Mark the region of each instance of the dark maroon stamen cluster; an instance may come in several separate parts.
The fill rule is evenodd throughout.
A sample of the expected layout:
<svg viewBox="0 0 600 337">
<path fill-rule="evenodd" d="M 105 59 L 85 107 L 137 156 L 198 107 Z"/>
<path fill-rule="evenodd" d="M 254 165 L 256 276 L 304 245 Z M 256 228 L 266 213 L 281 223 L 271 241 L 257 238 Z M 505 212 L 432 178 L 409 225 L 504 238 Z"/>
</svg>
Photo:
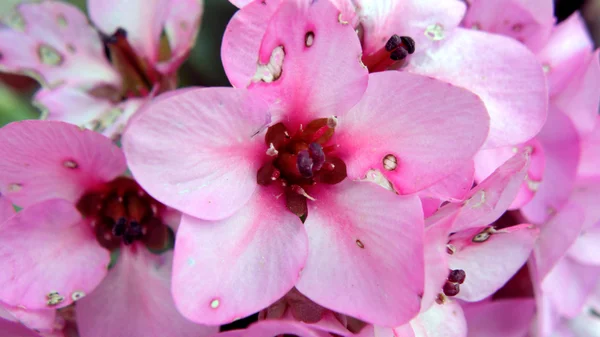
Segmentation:
<svg viewBox="0 0 600 337">
<path fill-rule="evenodd" d="M 443 291 L 446 296 L 455 296 L 459 293 L 460 289 L 459 285 L 463 283 L 466 277 L 465 271 L 460 269 L 455 270 L 450 271 L 446 282 L 443 287 Z"/>
<path fill-rule="evenodd" d="M 161 215 L 165 207 L 144 192 L 134 180 L 124 177 L 120 177 L 85 194 L 77 203 L 77 207 L 84 217 L 88 219 L 93 227 L 98 241 L 102 246 L 108 249 L 118 248 L 121 244 L 129 245 L 136 241 L 146 244 L 149 248 L 162 249 L 168 239 L 168 230 L 161 220 Z"/>
<path fill-rule="evenodd" d="M 269 161 L 257 171 L 257 183 L 264 186 L 277 184 L 283 188 L 287 207 L 295 214 L 302 218 L 307 216 L 307 198 L 312 199 L 310 192 L 318 183 L 329 184 L 336 184 L 344 180 L 347 175 L 345 163 L 333 154 L 337 148 L 337 145 L 328 144 L 333 137 L 336 123 L 335 118 L 323 118 L 314 120 L 293 134 L 289 133 L 287 128 L 282 122 L 268 128 L 265 138 L 265 142 L 268 148 L 267 153 L 270 157 Z"/>
<path fill-rule="evenodd" d="M 385 46 L 385 50 L 390 53 L 390 58 L 395 61 L 401 60 L 407 57 L 409 54 L 413 54 L 415 50 L 415 41 L 411 37 L 405 36 L 399 36 L 395 34 L 387 41 Z"/>
</svg>

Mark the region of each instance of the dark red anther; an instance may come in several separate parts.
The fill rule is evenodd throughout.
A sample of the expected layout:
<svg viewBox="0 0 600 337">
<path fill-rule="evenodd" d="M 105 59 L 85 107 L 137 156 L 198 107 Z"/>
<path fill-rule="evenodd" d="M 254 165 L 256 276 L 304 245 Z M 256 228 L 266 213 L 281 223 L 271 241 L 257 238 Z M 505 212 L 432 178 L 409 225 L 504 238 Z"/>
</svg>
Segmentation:
<svg viewBox="0 0 600 337">
<path fill-rule="evenodd" d="M 405 59 L 408 55 L 409 54 L 406 50 L 402 48 L 399 48 L 391 52 L 390 57 L 391 60 L 398 61 Z"/>
<path fill-rule="evenodd" d="M 297 164 L 298 170 L 303 177 L 306 178 L 311 178 L 313 175 L 313 160 L 310 156 L 309 152 L 305 150 L 298 152 L 297 159 Z"/>
<path fill-rule="evenodd" d="M 450 282 L 447 281 L 444 285 L 443 287 L 443 291 L 445 295 L 451 297 L 451 296 L 455 296 L 459 293 L 460 289 L 460 287 L 458 283 L 454 283 Z"/>
<path fill-rule="evenodd" d="M 273 182 L 272 178 L 276 169 L 271 162 L 269 162 L 261 167 L 258 171 L 257 174 L 257 183 L 260 185 L 267 186 Z"/>
<path fill-rule="evenodd" d="M 403 38 L 396 34 L 395 34 L 390 37 L 386 43 L 385 48 L 386 51 L 390 52 L 397 48 L 399 45 L 403 43 L 402 39 Z"/>
<path fill-rule="evenodd" d="M 268 148 L 272 143 L 276 150 L 282 149 L 289 140 L 290 138 L 286 128 L 283 123 L 278 123 L 269 127 L 265 136 L 265 142 Z"/>
<path fill-rule="evenodd" d="M 285 189 L 286 206 L 290 211 L 296 215 L 301 218 L 306 216 L 308 211 L 307 204 L 307 198 L 296 191 L 291 186 Z"/>
<path fill-rule="evenodd" d="M 461 284 L 464 282 L 466 275 L 465 271 L 460 269 L 456 269 L 458 270 L 451 270 L 448 276 L 448 281 L 451 282 Z"/>
<path fill-rule="evenodd" d="M 406 50 L 408 53 L 409 54 L 413 54 L 415 50 L 415 42 L 411 37 L 405 36 L 403 36 L 401 37 L 402 45 Z"/>
<path fill-rule="evenodd" d="M 329 170 L 321 170 L 316 174 L 315 179 L 319 182 L 327 184 L 335 184 L 339 183 L 344 180 L 347 176 L 346 166 L 344 162 L 340 159 L 336 157 L 328 157 L 326 163 L 325 161 L 324 166 L 333 167 L 333 169 Z"/>
</svg>

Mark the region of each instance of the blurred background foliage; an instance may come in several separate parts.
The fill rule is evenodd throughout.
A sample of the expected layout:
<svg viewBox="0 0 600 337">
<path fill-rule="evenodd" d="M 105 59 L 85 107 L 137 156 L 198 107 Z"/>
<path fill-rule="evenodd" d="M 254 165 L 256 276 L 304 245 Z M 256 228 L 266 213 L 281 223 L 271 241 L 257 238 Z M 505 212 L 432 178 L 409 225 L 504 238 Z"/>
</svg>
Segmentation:
<svg viewBox="0 0 600 337">
<path fill-rule="evenodd" d="M 193 86 L 230 86 L 225 74 L 220 59 L 220 50 L 223 33 L 228 22 L 237 9 L 226 0 L 204 0 L 205 6 L 201 28 L 195 45 L 188 59 L 179 70 L 180 87 Z M 39 111 L 29 102 L 38 87 L 34 81 L 20 76 L 2 74 L 0 78 L 0 126 L 12 121 L 39 117 Z M 597 46 L 600 45 L 600 0 L 555 0 L 555 14 L 559 20 L 563 20 L 576 10 L 581 10 L 588 24 Z M 25 0 L 0 0 L 0 15 L 8 10 L 18 3 Z M 64 0 L 77 6 L 85 11 L 86 0 Z"/>
</svg>

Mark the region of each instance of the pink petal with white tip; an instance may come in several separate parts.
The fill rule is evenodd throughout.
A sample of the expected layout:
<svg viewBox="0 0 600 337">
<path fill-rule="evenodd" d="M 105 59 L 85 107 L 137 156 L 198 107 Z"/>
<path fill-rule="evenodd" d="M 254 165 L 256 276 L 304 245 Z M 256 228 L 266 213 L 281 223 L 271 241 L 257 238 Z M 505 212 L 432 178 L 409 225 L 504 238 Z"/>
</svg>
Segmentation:
<svg viewBox="0 0 600 337">
<path fill-rule="evenodd" d="M 339 121 L 336 142 L 340 143 L 339 155 L 346 163 L 349 177 L 353 179 L 363 178 L 370 169 L 380 170 L 400 194 L 408 194 L 424 189 L 464 166 L 478 150 L 487 136 L 489 119 L 482 102 L 478 97 L 465 90 L 431 78 L 403 72 L 393 72 L 370 73 L 368 87 L 362 101 L 347 113 L 341 112 L 337 114 Z M 387 158 L 397 163 L 391 167 L 385 163 Z"/>
<path fill-rule="evenodd" d="M 52 199 L 26 208 L 0 226 L 2 234 L 0 249 L 0 268 L 4 271 L 0 276 L 0 300 L 10 305 L 30 309 L 49 309 L 63 307 L 70 304 L 82 294 L 90 293 L 105 276 L 110 259 L 110 253 L 99 245 L 89 224 L 82 220 L 80 214 L 71 203 L 60 199 Z"/>
<path fill-rule="evenodd" d="M 437 78 L 471 91 L 479 96 L 484 102 L 490 117 L 490 131 L 484 147 L 491 148 L 519 144 L 531 139 L 540 131 L 546 119 L 548 95 L 545 78 L 542 68 L 534 56 L 527 48 L 516 41 L 503 36 L 465 29 L 457 28 L 438 46 L 430 48 L 427 53 L 415 54 L 410 56 L 408 71 Z"/>
<path fill-rule="evenodd" d="M 450 236 L 450 244 L 456 248 L 455 252 L 449 256 L 449 267 L 453 270 L 459 269 L 465 271 L 466 277 L 463 284 L 460 284 L 460 292 L 455 297 L 467 301 L 479 301 L 491 295 L 505 284 L 523 265 L 527 261 L 540 231 L 531 225 L 523 224 L 493 231 L 489 234 L 487 239 L 480 237 L 481 229 L 469 230 Z"/>
<path fill-rule="evenodd" d="M 247 87 L 256 73 L 257 67 L 258 56 L 262 41 L 264 35 L 270 22 L 269 18 L 273 15 L 278 8 L 281 0 L 269 0 L 265 1 L 259 0 L 257 1 L 244 1 L 237 7 L 242 7 L 230 20 L 224 33 L 221 49 L 221 57 L 226 74 L 228 79 L 234 87 L 243 88 Z"/>
<path fill-rule="evenodd" d="M 536 272 L 541 283 L 546 276 L 557 262 L 565 255 L 578 237 L 582 227 L 584 218 L 582 209 L 575 204 L 568 203 L 546 223 L 541 227 L 541 231 L 534 251 Z"/>
<path fill-rule="evenodd" d="M 529 155 L 529 165 L 520 189 L 508 209 L 512 210 L 520 208 L 526 204 L 533 198 L 542 178 L 545 167 L 545 159 L 543 145 L 535 138 L 527 142 L 516 146 L 482 150 L 477 153 L 474 160 L 476 172 L 475 174 L 477 181 L 481 181 L 490 176 L 494 171 L 497 168 L 510 158 L 520 151 L 526 151 Z"/>
<path fill-rule="evenodd" d="M 41 337 L 39 334 L 19 323 L 7 320 L 3 318 L 0 318 L 0 329 L 6 336 L 13 337 Z"/>
<path fill-rule="evenodd" d="M 287 320 L 265 320 L 254 323 L 246 329 L 242 330 L 235 330 L 223 332 L 213 337 L 274 337 L 284 335 L 291 335 L 301 337 L 326 337 L 331 335 L 324 332 L 299 322 Z"/>
<path fill-rule="evenodd" d="M 12 16 L 8 16 L 3 22 L 11 28 L 0 29 L 0 45 L 7 47 L 1 49 L 0 69 L 34 76 L 45 86 L 51 87 L 64 82 L 69 85 L 81 86 L 87 89 L 102 85 L 106 85 L 118 88 L 120 84 L 120 76 L 113 69 L 105 57 L 102 43 L 96 32 L 89 24 L 85 15 L 72 5 L 62 2 L 46 1 L 39 3 L 23 3 L 18 6 Z M 19 46 L 18 48 L 7 46 Z"/>
<path fill-rule="evenodd" d="M 474 0 L 469 2 L 468 10 L 461 26 L 507 36 L 524 43 L 528 48 L 534 51 L 541 49 L 545 44 L 549 37 L 555 22 L 553 11 L 553 2 L 546 0 Z"/>
<path fill-rule="evenodd" d="M 596 116 L 596 121 L 594 130 L 585 138 L 581 140 L 581 152 L 577 175 L 579 177 L 591 177 L 600 176 L 600 116 Z"/>
<path fill-rule="evenodd" d="M 525 337 L 530 328 L 535 312 L 535 301 L 530 298 L 514 298 L 468 304 L 462 307 L 467 320 L 468 332 L 467 337 Z"/>
<path fill-rule="evenodd" d="M 369 182 L 354 182 L 347 180 L 339 184 L 330 186 L 326 189 L 315 191 L 316 201 L 308 201 L 308 216 L 304 224 L 309 238 L 309 256 L 296 286 L 298 290 L 317 303 L 327 308 L 373 323 L 388 326 L 397 326 L 405 323 L 418 313 L 424 288 L 423 229 L 421 204 L 416 196 L 402 197 Z"/>
<path fill-rule="evenodd" d="M 575 12 L 566 20 L 562 22 L 554 28 L 549 40 L 543 49 L 537 52 L 537 58 L 542 64 L 547 76 L 550 96 L 562 91 L 579 67 L 585 64 L 593 49 L 593 42 L 590 36 L 584 20 L 579 12 Z"/>
<path fill-rule="evenodd" d="M 307 254 L 307 236 L 299 218 L 287 209 L 283 200 L 278 199 L 279 191 L 261 187 L 245 205 L 229 218 L 217 221 L 205 221 L 184 215 L 177 234 L 175 251 L 172 292 L 178 309 L 187 318 L 199 323 L 208 324 L 224 324 L 249 315 L 270 305 L 286 294 L 294 285 L 305 262 Z"/>
<path fill-rule="evenodd" d="M 364 33 L 364 47 L 365 55 L 371 54 L 384 46 L 387 40 L 394 34 L 409 36 L 415 40 L 417 54 L 435 44 L 432 29 L 438 25 L 449 35 L 457 27 L 463 17 L 466 8 L 465 4 L 458 1 L 412 0 L 399 1 L 389 0 L 374 1 L 370 0 L 357 0 L 356 2 L 359 19 Z"/>
<path fill-rule="evenodd" d="M 138 112 L 123 136 L 123 143 L 131 171 L 143 188 L 156 199 L 187 214 L 206 219 L 222 219 L 232 214 L 249 199 L 257 186 L 256 175 L 265 151 L 264 139 L 261 132 L 270 122 L 269 108 L 260 98 L 245 91 L 231 88 L 204 88 L 191 90 L 150 103 Z"/>
<path fill-rule="evenodd" d="M 593 131 L 597 121 L 600 104 L 600 49 L 592 54 L 585 63 L 575 72 L 571 74 L 571 79 L 561 92 L 555 95 L 552 99 L 552 103 L 570 117 L 581 136 L 587 136 Z"/>
<path fill-rule="evenodd" d="M 548 297 L 557 312 L 566 317 L 573 318 L 581 311 L 587 299 L 591 296 L 593 291 L 600 280 L 600 266 L 591 267 L 586 265 L 579 264 L 568 257 L 563 257 L 553 268 L 544 279 L 541 285 L 545 297 Z"/>
<path fill-rule="evenodd" d="M 168 14 L 165 19 L 163 28 L 169 43 L 171 53 L 169 61 L 158 63 L 158 70 L 164 73 L 169 74 L 175 73 L 178 67 L 184 62 L 195 42 L 200 27 L 204 4 L 204 0 L 181 0 L 177 1 L 169 1 Z M 159 8 L 160 12 L 165 8 Z"/>
<path fill-rule="evenodd" d="M 458 216 L 453 225 L 453 230 L 456 231 L 489 225 L 500 217 L 508 208 L 515 199 L 520 189 L 526 175 L 529 161 L 529 154 L 523 151 L 516 154 L 497 169 L 492 174 L 470 191 L 465 200 L 460 204 L 450 204 L 442 207 L 442 211 L 446 208 L 452 209 L 461 208 Z"/>
<path fill-rule="evenodd" d="M 537 138 L 543 146 L 546 166 L 540 183 L 533 197 L 529 203 L 521 208 L 523 215 L 530 221 L 534 223 L 544 223 L 552 213 L 560 209 L 566 202 L 573 189 L 580 156 L 580 138 L 571 120 L 561 111 L 551 106 L 547 121 Z"/>
<path fill-rule="evenodd" d="M 444 337 L 465 337 L 467 329 L 467 323 L 460 305 L 452 300 L 442 304 L 434 303 L 427 311 L 423 312 L 410 322 L 415 337 L 438 337 L 442 332 Z"/>
<path fill-rule="evenodd" d="M 210 336 L 218 331 L 218 327 L 209 327 L 196 324 L 184 318 L 176 309 L 171 294 L 171 273 L 173 253 L 169 252 L 159 255 L 152 254 L 143 245 L 136 245 L 122 248 L 116 264 L 109 272 L 107 276 L 95 290 L 77 302 L 76 311 L 78 329 L 83 336 L 96 337 L 130 337 L 165 336 L 198 337 Z M 105 324 L 108 322 L 120 322 L 117 324 Z"/>
<path fill-rule="evenodd" d="M 89 130 L 83 130 L 76 126 L 62 122 L 29 120 L 11 123 L 0 130 L 0 191 L 18 206 L 25 207 L 42 200 L 61 198 L 75 203 L 87 189 L 111 180 L 124 172 L 126 168 L 125 158 L 121 150 L 107 138 Z"/>
<path fill-rule="evenodd" d="M 305 123 L 311 119 L 344 114 L 360 100 L 367 86 L 368 74 L 360 59 L 362 52 L 360 44 L 353 27 L 338 20 L 340 11 L 329 1 L 310 1 L 295 0 L 282 2 L 270 21 L 259 50 L 256 76 L 253 83 L 250 87 L 254 95 L 261 95 L 273 105 L 273 121 L 284 120 L 293 124 Z"/>
<path fill-rule="evenodd" d="M 97 131 L 96 129 L 103 123 L 101 121 L 112 115 L 109 111 L 113 107 L 113 103 L 108 100 L 95 97 L 79 89 L 68 86 L 62 86 L 52 89 L 43 89 L 37 92 L 34 98 L 36 105 L 40 106 L 44 112 L 43 119 L 61 121 L 66 122 Z"/>
<path fill-rule="evenodd" d="M 420 196 L 428 196 L 446 201 L 456 201 L 463 200 L 466 195 L 470 190 L 473 185 L 474 177 L 474 172 L 475 170 L 473 161 L 467 161 L 457 170 L 420 193 Z"/>
</svg>

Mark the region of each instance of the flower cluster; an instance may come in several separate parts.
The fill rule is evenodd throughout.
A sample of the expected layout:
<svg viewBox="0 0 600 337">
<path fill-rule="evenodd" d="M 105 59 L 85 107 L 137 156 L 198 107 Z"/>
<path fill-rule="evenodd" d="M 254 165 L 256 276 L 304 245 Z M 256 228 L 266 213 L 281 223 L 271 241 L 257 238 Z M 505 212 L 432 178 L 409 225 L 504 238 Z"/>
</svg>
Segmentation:
<svg viewBox="0 0 600 337">
<path fill-rule="evenodd" d="M 10 123 L 0 130 L 0 330 L 11 336 L 151 337 L 233 337 L 237 336 L 364 337 L 541 337 L 600 336 L 600 194 L 600 60 L 578 12 L 557 25 L 551 0 L 231 0 L 239 9 L 226 27 L 220 56 L 232 87 L 177 88 L 177 72 L 194 42 L 203 8 L 200 0 L 87 0 L 91 24 L 82 12 L 61 1 L 24 2 L 0 19 L 0 70 L 33 76 L 43 86 L 33 99 L 44 109 L 43 119 Z"/>
</svg>

